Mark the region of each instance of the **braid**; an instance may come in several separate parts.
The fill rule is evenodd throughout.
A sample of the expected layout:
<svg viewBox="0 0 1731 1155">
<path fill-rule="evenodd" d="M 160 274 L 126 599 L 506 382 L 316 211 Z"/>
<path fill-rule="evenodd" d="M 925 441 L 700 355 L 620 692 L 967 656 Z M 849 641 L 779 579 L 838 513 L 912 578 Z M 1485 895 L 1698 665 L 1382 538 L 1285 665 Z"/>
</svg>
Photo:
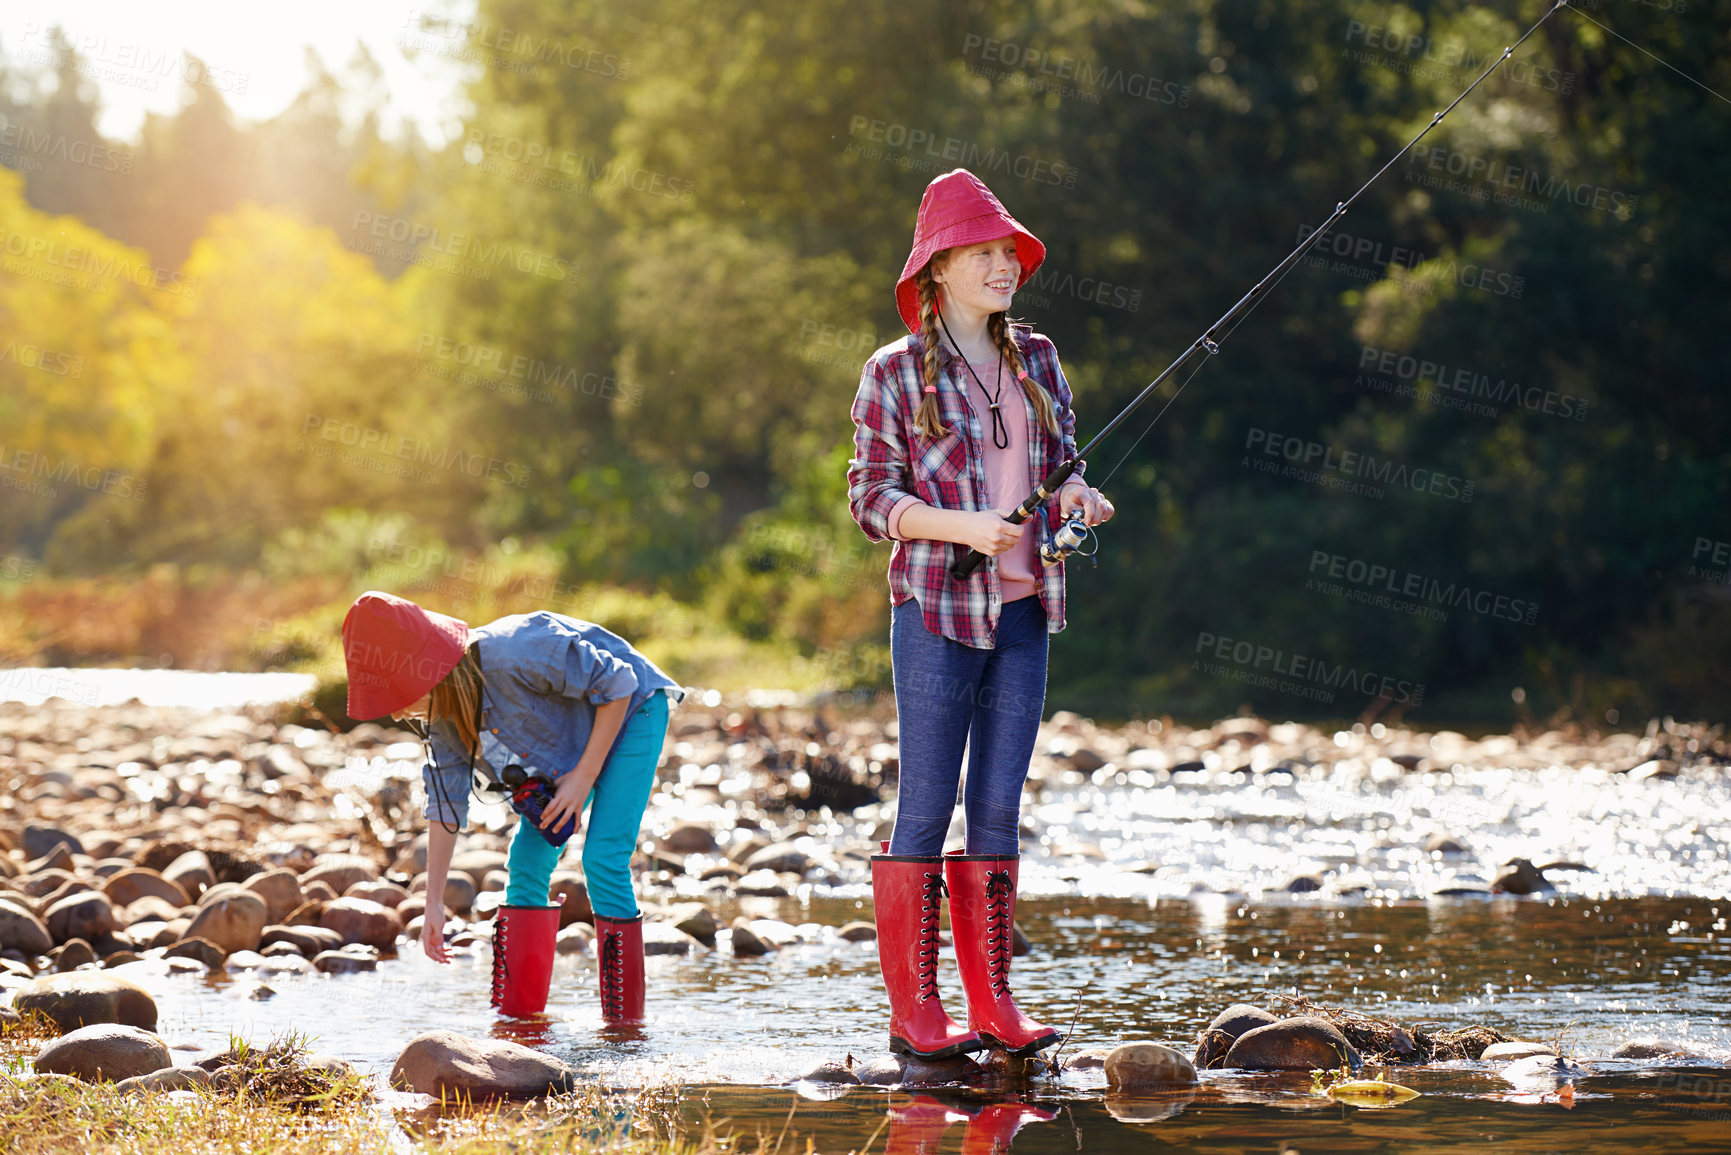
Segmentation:
<svg viewBox="0 0 1731 1155">
<path fill-rule="evenodd" d="M 936 316 L 937 287 L 931 275 L 931 261 L 916 274 L 915 280 L 919 295 L 919 310 L 923 350 L 922 363 L 924 387 L 935 388 L 939 383 L 939 365 L 940 347 Z M 941 419 L 936 393 L 922 391 L 922 399 L 917 410 L 915 424 L 921 435 L 933 439 L 947 436 L 950 431 Z M 942 257 L 943 252 L 933 256 L 933 262 Z"/>
<path fill-rule="evenodd" d="M 1026 373 L 1026 368 L 1009 326 L 1006 311 L 990 314 L 987 321 L 988 330 L 1005 361 L 1021 382 L 1025 393 L 1044 427 L 1055 437 L 1060 436 L 1055 401 L 1043 386 Z"/>
</svg>

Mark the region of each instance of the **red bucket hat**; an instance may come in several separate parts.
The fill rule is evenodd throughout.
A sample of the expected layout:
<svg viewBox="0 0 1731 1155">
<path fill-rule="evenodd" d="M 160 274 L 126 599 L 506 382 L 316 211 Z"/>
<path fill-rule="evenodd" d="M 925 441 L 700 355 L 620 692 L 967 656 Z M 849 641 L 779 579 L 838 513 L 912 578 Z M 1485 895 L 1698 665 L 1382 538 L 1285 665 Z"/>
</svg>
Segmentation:
<svg viewBox="0 0 1731 1155">
<path fill-rule="evenodd" d="M 405 599 L 380 591 L 369 591 L 357 597 L 343 621 L 342 634 L 348 678 L 347 711 L 351 718 L 362 720 L 386 716 L 411 704 L 427 693 L 457 665 L 466 647 L 470 628 L 462 620 L 431 612 Z"/>
<path fill-rule="evenodd" d="M 911 333 L 920 334 L 918 291 L 913 279 L 937 252 L 954 247 L 981 243 L 1013 235 L 1021 268 L 1018 290 L 1030 279 L 1045 257 L 1045 245 L 1011 216 L 985 184 L 966 169 L 958 168 L 931 180 L 926 189 L 918 213 L 912 250 L 895 288 L 898 311 Z"/>
</svg>

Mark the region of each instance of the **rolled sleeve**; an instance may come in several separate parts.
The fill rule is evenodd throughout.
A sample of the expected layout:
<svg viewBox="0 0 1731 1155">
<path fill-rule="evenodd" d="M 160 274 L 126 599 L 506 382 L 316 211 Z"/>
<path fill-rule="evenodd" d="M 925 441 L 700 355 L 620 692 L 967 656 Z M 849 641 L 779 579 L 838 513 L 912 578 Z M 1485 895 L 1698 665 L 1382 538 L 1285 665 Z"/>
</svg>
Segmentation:
<svg viewBox="0 0 1731 1155">
<path fill-rule="evenodd" d="M 459 754 L 455 747 L 435 730 L 429 737 L 434 759 L 423 767 L 423 780 L 427 797 L 426 820 L 462 829 L 466 826 L 471 779 L 467 756 Z"/>
<path fill-rule="evenodd" d="M 849 506 L 852 517 L 870 542 L 890 540 L 890 516 L 904 499 L 915 497 L 906 488 L 908 453 L 899 418 L 893 384 L 885 379 L 881 364 L 875 360 L 866 364 L 851 412 L 855 424 L 854 453 L 848 468 Z"/>
<path fill-rule="evenodd" d="M 891 538 L 898 541 L 908 540 L 908 536 L 901 530 L 901 519 L 907 511 L 917 505 L 925 504 L 916 497 L 910 494 L 898 501 L 893 508 L 887 521 L 887 535 Z"/>
</svg>

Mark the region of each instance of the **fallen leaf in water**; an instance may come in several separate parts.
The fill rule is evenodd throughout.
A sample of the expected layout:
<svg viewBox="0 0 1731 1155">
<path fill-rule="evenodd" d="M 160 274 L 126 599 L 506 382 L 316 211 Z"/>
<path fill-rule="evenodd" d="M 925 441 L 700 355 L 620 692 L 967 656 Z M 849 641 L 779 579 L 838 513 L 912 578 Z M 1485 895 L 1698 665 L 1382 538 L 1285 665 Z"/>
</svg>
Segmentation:
<svg viewBox="0 0 1731 1155">
<path fill-rule="evenodd" d="M 1420 1093 L 1404 1086 L 1379 1080 L 1352 1080 L 1334 1084 L 1326 1089 L 1329 1096 L 1355 1106 L 1373 1108 L 1388 1107 L 1419 1097 Z"/>
</svg>

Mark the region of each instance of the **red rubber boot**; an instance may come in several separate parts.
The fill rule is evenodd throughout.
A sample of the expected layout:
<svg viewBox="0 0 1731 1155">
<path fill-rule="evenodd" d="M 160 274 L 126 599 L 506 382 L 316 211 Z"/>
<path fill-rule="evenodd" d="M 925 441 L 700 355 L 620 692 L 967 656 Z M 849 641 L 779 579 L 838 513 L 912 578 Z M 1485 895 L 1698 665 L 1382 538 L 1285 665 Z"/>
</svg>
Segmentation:
<svg viewBox="0 0 1731 1155">
<path fill-rule="evenodd" d="M 959 1025 L 944 1012 L 938 993 L 936 978 L 943 873 L 938 856 L 889 856 L 885 841 L 882 854 L 870 858 L 880 967 L 891 1007 L 890 1050 L 927 1059 L 943 1058 L 983 1049 L 981 1037 Z"/>
<path fill-rule="evenodd" d="M 970 1120 L 961 1146 L 961 1155 L 998 1155 L 1009 1150 L 1017 1133 L 1026 1123 L 1050 1121 L 1056 1117 L 1056 1112 L 1017 1102 L 1001 1102 L 988 1105 Z"/>
<path fill-rule="evenodd" d="M 950 918 L 963 985 L 967 997 L 970 1026 L 990 1044 L 1016 1056 L 1026 1056 L 1059 1042 L 1058 1032 L 1028 1017 L 1017 1006 L 1009 989 L 1009 973 L 1013 948 L 1013 930 L 1019 858 L 952 852 L 943 859 L 950 902 Z"/>
<path fill-rule="evenodd" d="M 505 906 L 498 907 L 495 917 L 491 1003 L 504 1015 L 518 1017 L 537 1015 L 545 1010 L 551 979 L 560 911 L 558 906 Z"/>
<path fill-rule="evenodd" d="M 598 963 L 600 1000 L 603 1018 L 609 1023 L 638 1023 L 644 1018 L 645 994 L 644 959 L 641 914 L 629 919 L 618 919 L 596 914 L 594 918 L 596 931 L 595 946 Z"/>
</svg>

